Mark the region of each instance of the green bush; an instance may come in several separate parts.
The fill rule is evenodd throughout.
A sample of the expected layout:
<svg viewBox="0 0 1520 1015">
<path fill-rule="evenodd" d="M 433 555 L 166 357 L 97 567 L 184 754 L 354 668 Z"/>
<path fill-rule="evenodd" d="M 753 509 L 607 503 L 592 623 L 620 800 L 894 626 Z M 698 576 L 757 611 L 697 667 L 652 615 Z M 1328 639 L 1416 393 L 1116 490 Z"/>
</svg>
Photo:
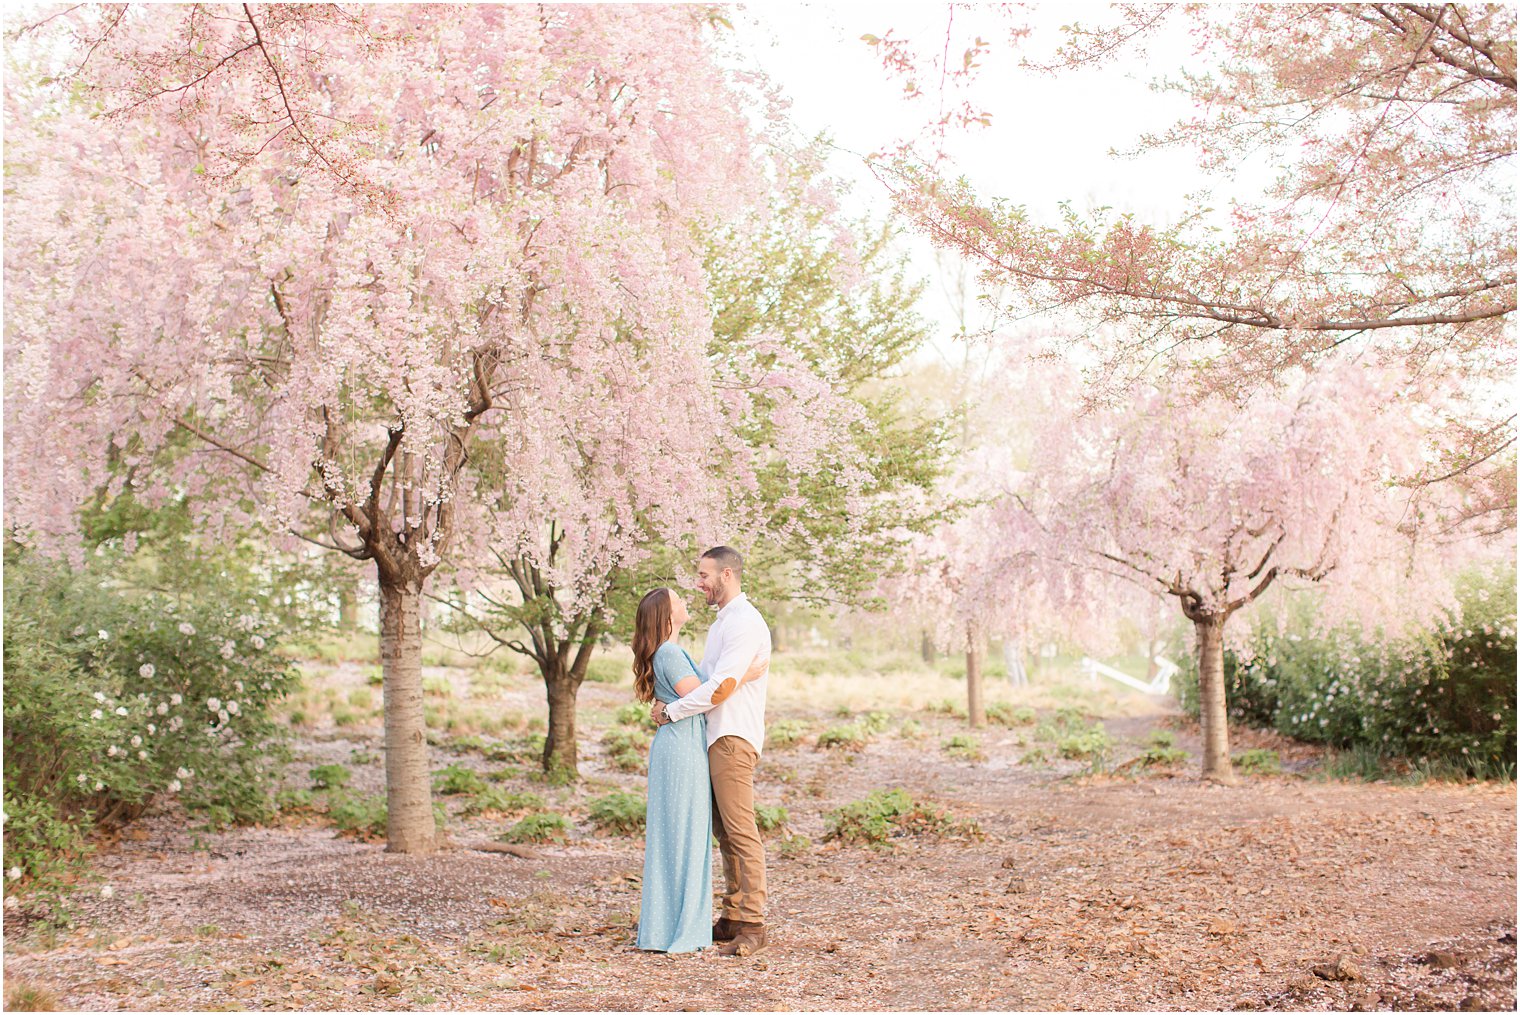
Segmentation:
<svg viewBox="0 0 1520 1015">
<path fill-rule="evenodd" d="M 925 735 L 925 729 L 923 724 L 912 718 L 907 718 L 900 723 L 897 731 L 899 736 L 905 739 L 919 739 Z"/>
<path fill-rule="evenodd" d="M 947 754 L 968 761 L 975 762 L 985 760 L 985 755 L 980 746 L 979 742 L 975 737 L 967 735 L 955 735 L 944 742 L 943 748 Z"/>
<path fill-rule="evenodd" d="M 1249 652 L 1225 652 L 1227 707 L 1231 720 L 1342 749 L 1367 748 L 1366 756 L 1404 756 L 1415 766 L 1475 776 L 1513 776 L 1516 756 L 1516 707 L 1515 574 L 1511 568 L 1466 573 L 1458 580 L 1458 606 L 1427 629 L 1397 638 L 1383 638 L 1352 626 L 1316 633 L 1309 617 L 1289 616 L 1280 631 L 1277 617 L 1264 616 L 1250 635 Z M 1197 714 L 1196 660 L 1175 682 L 1185 710 Z"/>
<path fill-rule="evenodd" d="M 946 698 L 931 702 L 924 707 L 924 711 L 936 714 L 943 714 L 958 718 L 967 718 L 966 706 L 951 699 Z"/>
<path fill-rule="evenodd" d="M 350 771 L 346 766 L 339 764 L 325 764 L 312 767 L 310 774 L 313 788 L 318 789 L 340 789 L 347 786 L 351 777 Z"/>
<path fill-rule="evenodd" d="M 1276 750 L 1257 748 L 1247 750 L 1233 757 L 1232 761 L 1237 769 L 1248 774 L 1259 774 L 1263 775 L 1278 774 L 1282 771 L 1279 755 Z"/>
<path fill-rule="evenodd" d="M 755 804 L 755 815 L 758 828 L 763 832 L 773 831 L 783 828 L 789 820 L 789 813 L 787 807 L 779 805 L 774 806 Z"/>
<path fill-rule="evenodd" d="M 658 728 L 650 715 L 650 705 L 640 702 L 631 702 L 620 707 L 615 714 L 615 721 L 620 725 L 637 727 L 652 731 Z"/>
<path fill-rule="evenodd" d="M 779 843 L 779 852 L 781 856 L 788 859 L 807 854 L 812 848 L 812 841 L 808 837 L 800 835 L 789 835 Z"/>
<path fill-rule="evenodd" d="M 915 799 L 904 789 L 875 790 L 864 799 L 826 813 L 826 839 L 873 846 L 887 846 L 892 838 L 923 835 L 942 837 L 961 834 L 974 838 L 982 836 L 975 821 L 956 821 L 943 812 Z"/>
<path fill-rule="evenodd" d="M 870 732 L 862 725 L 857 723 L 832 727 L 824 731 L 819 737 L 817 743 L 817 748 L 840 748 L 851 751 L 861 751 L 870 740 Z"/>
<path fill-rule="evenodd" d="M 1010 703 L 1002 701 L 996 701 L 987 705 L 985 711 L 987 720 L 991 723 L 1009 727 L 1033 724 L 1037 718 L 1034 709 L 1027 707 L 1015 707 Z"/>
<path fill-rule="evenodd" d="M 593 683 L 616 684 L 626 680 L 631 683 L 632 675 L 628 664 L 612 657 L 598 656 L 590 659 L 584 679 Z"/>
<path fill-rule="evenodd" d="M 386 795 L 382 793 L 363 795 L 353 794 L 345 790 L 329 791 L 327 815 L 341 833 L 350 833 L 365 840 L 382 838 L 386 835 L 388 814 Z M 447 813 L 441 803 L 435 802 L 433 806 L 436 829 L 443 830 L 447 820 Z"/>
<path fill-rule="evenodd" d="M 634 793 L 617 791 L 592 800 L 589 806 L 589 816 L 592 823 L 600 830 L 614 833 L 630 835 L 640 833 L 644 829 L 647 805 L 644 797 Z"/>
<path fill-rule="evenodd" d="M 481 792 L 487 788 L 486 780 L 476 771 L 459 763 L 454 763 L 433 773 L 433 790 L 443 795 L 470 794 Z"/>
<path fill-rule="evenodd" d="M 295 681 L 294 671 L 276 650 L 273 626 L 243 596 L 237 580 L 200 588 L 191 596 L 125 587 L 120 578 L 129 571 L 117 553 L 101 550 L 77 570 L 6 545 L 4 607 L 4 808 L 10 818 L 3 827 L 7 869 L 20 868 L 21 878 L 6 878 L 6 895 L 23 894 L 39 913 L 55 909 L 67 892 L 66 872 L 86 849 L 87 833 L 95 824 L 117 824 L 137 816 L 155 796 L 176 796 L 199 820 L 213 825 L 266 820 L 274 814 L 273 791 L 287 755 L 284 726 L 273 717 L 271 706 Z"/>
<path fill-rule="evenodd" d="M 501 786 L 488 786 L 470 796 L 462 812 L 465 816 L 489 813 L 509 813 L 540 810 L 545 806 L 545 799 L 537 793 L 511 791 Z"/>
<path fill-rule="evenodd" d="M 565 842 L 573 827 L 569 819 L 561 814 L 552 811 L 528 815 L 499 837 L 503 841 L 522 843 L 527 842 L 532 843 Z"/>
<path fill-rule="evenodd" d="M 767 746 L 782 748 L 793 746 L 806 736 L 809 728 L 808 724 L 801 720 L 789 719 L 779 721 L 770 725 L 767 731 Z"/>
<path fill-rule="evenodd" d="M 600 741 L 613 755 L 627 751 L 647 752 L 652 741 L 652 736 L 642 729 L 615 728 L 606 732 Z"/>
<path fill-rule="evenodd" d="M 894 717 L 889 713 L 884 711 L 874 711 L 869 713 L 860 720 L 861 725 L 871 734 L 875 734 L 883 732 L 891 726 Z"/>
</svg>

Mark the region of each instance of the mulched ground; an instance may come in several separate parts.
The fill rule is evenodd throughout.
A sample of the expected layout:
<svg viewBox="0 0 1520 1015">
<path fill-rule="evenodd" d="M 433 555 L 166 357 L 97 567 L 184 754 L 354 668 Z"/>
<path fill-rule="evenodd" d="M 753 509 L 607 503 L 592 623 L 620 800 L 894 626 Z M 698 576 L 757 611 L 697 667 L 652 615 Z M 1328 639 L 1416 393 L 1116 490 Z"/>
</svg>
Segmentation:
<svg viewBox="0 0 1520 1015">
<path fill-rule="evenodd" d="M 789 807 L 791 831 L 814 842 L 793 856 L 770 848 L 772 947 L 748 960 L 640 953 L 632 947 L 642 853 L 638 839 L 584 835 L 523 857 L 457 847 L 427 858 L 392 855 L 313 823 L 196 835 L 174 812 L 149 816 L 93 865 L 114 896 L 83 892 L 79 929 L 54 937 L 11 925 L 4 954 L 7 988 L 30 983 L 75 1009 L 218 1010 L 1029 1010 L 1309 1009 L 1508 1010 L 1515 1009 L 1516 797 L 1513 785 L 1391 785 L 1316 781 L 1294 774 L 1244 779 L 1238 787 L 1203 786 L 1189 775 L 1079 776 L 1076 764 L 1020 765 L 1029 731 L 989 730 L 982 735 L 985 762 L 951 760 L 939 745 L 962 727 L 951 718 L 917 714 L 926 736 L 881 735 L 857 756 L 801 745 L 767 752 L 759 772 L 759 798 Z M 905 840 L 889 851 L 822 843 L 826 810 L 888 786 L 900 786 L 982 826 L 984 839 Z M 571 813 L 589 796 L 642 779 L 611 771 L 588 741 L 583 771 L 590 781 L 550 802 Z M 378 747 L 376 729 L 301 744 L 308 764 Z M 499 822 L 455 820 L 453 840 L 466 845 L 500 831 Z M 1159 720 L 1135 717 L 1112 722 L 1109 729 L 1135 745 Z M 617 689 L 586 685 L 586 714 L 621 703 Z M 1173 719 L 1180 746 L 1198 752 L 1196 735 Z M 1271 740 L 1241 731 L 1237 748 Z"/>
</svg>

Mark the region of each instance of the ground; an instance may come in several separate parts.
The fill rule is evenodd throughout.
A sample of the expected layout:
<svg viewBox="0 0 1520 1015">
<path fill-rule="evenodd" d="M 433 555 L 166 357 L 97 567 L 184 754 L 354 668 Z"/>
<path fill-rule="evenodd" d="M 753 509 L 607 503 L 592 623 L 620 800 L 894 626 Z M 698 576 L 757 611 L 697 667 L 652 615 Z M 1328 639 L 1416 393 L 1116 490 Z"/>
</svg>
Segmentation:
<svg viewBox="0 0 1520 1015">
<path fill-rule="evenodd" d="M 831 677 L 803 655 L 777 657 L 770 721 L 796 720 L 805 733 L 793 745 L 768 747 L 756 780 L 760 801 L 787 807 L 787 823 L 769 839 L 771 948 L 749 959 L 642 953 L 632 947 L 642 856 L 639 837 L 594 832 L 586 805 L 611 789 L 641 789 L 642 774 L 616 768 L 600 740 L 630 696 L 626 680 L 582 688 L 582 784 L 559 788 L 534 781 L 530 765 L 491 761 L 491 747 L 526 733 L 543 698 L 531 676 L 447 665 L 427 669 L 436 728 L 435 767 L 456 763 L 542 797 L 576 823 L 569 840 L 500 853 L 475 850 L 515 823 L 512 814 L 462 815 L 464 796 L 448 798 L 450 848 L 426 858 L 390 854 L 378 843 L 336 836 L 318 801 L 271 826 L 206 833 L 175 808 L 151 814 L 97 854 L 70 931 L 8 921 L 5 964 L 8 997 L 21 985 L 72 1009 L 970 1010 L 1515 1009 L 1516 822 L 1514 785 L 1340 781 L 1325 777 L 1317 750 L 1238 729 L 1234 747 L 1277 749 L 1284 773 L 1245 775 L 1237 787 L 1206 785 L 1196 779 L 1197 735 L 1165 699 L 1037 677 L 1033 690 L 992 687 L 992 698 L 1034 707 L 1037 722 L 977 731 L 978 760 L 945 751 L 949 738 L 968 733 L 963 718 L 922 707 L 964 687 L 948 677 L 898 674 Z M 313 764 L 344 763 L 360 791 L 380 789 L 380 732 L 369 688 L 373 668 L 342 662 L 309 662 L 288 786 L 306 788 Z M 825 841 L 827 811 L 894 786 L 977 828 L 942 837 L 898 838 L 883 849 Z M 1102 719 L 1115 743 L 1103 764 L 1057 757 L 1056 709 Z M 886 712 L 861 750 L 816 747 L 819 733 L 871 708 Z M 1169 769 L 1135 762 L 1154 730 L 1168 731 L 1194 758 Z"/>
</svg>

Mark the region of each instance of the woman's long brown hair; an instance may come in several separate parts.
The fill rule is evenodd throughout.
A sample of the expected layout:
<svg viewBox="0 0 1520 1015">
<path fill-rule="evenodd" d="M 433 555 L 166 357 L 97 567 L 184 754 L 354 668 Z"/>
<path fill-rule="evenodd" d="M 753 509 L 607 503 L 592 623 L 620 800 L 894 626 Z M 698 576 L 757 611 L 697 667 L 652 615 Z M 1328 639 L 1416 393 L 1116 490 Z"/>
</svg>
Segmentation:
<svg viewBox="0 0 1520 1015">
<path fill-rule="evenodd" d="M 636 611 L 632 644 L 636 696 L 640 701 L 649 702 L 654 699 L 653 657 L 656 651 L 670 636 L 672 627 L 671 591 L 664 586 L 650 591 L 641 600 Z"/>
</svg>

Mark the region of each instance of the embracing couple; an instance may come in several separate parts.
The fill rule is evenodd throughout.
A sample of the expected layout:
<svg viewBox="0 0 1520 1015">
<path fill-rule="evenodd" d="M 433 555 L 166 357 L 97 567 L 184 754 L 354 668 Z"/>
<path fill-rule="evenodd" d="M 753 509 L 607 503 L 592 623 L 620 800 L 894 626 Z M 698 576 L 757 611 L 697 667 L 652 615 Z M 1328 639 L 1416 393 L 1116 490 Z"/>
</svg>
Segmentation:
<svg viewBox="0 0 1520 1015">
<path fill-rule="evenodd" d="M 698 563 L 697 584 L 708 605 L 717 609 L 699 666 L 675 640 L 688 615 L 684 600 L 671 588 L 656 588 L 644 596 L 637 609 L 633 642 L 635 690 L 640 700 L 653 703 L 651 715 L 659 727 L 650 749 L 642 899 L 637 939 L 639 949 L 670 952 L 694 951 L 718 942 L 720 955 L 748 957 L 765 947 L 765 857 L 754 809 L 754 774 L 764 740 L 764 718 L 771 639 L 766 623 L 741 589 L 743 562 L 738 552 L 722 545 L 706 552 Z M 711 838 L 717 834 L 726 882 L 719 919 L 711 927 Z"/>
</svg>

